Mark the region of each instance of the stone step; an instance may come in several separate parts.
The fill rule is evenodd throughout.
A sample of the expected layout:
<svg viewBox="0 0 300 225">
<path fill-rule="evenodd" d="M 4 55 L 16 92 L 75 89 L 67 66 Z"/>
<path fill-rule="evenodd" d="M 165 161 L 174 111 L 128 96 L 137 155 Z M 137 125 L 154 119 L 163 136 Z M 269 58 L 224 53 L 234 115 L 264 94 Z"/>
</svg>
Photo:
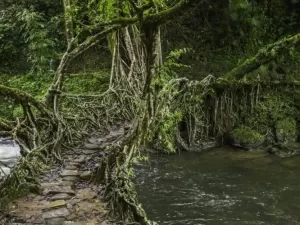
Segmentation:
<svg viewBox="0 0 300 225">
<path fill-rule="evenodd" d="M 43 213 L 42 216 L 43 219 L 55 219 L 61 217 L 66 217 L 70 215 L 70 213 L 68 209 L 66 208 L 61 208 L 57 209 L 54 209 Z"/>
<path fill-rule="evenodd" d="M 68 170 L 77 170 L 78 168 L 78 166 L 76 165 L 72 165 L 68 164 L 70 165 L 66 165 L 65 169 Z"/>
<path fill-rule="evenodd" d="M 108 141 L 107 140 L 105 137 L 104 137 L 100 138 L 89 138 L 87 141 L 88 143 L 93 144 L 99 144 L 97 145 L 102 144 Z"/>
<path fill-rule="evenodd" d="M 101 148 L 102 144 L 97 144 L 85 143 L 84 146 L 85 149 L 94 150 L 102 149 Z"/>
<path fill-rule="evenodd" d="M 75 191 L 70 187 L 72 186 L 57 186 L 53 187 L 45 188 L 43 191 L 43 195 L 45 196 L 51 194 L 57 194 L 64 193 L 72 195 L 76 194 L 75 193 Z"/>
<path fill-rule="evenodd" d="M 85 155 L 81 155 L 76 159 L 75 158 L 74 163 L 78 163 L 81 164 L 85 162 L 86 160 L 86 156 Z"/>
<path fill-rule="evenodd" d="M 66 169 L 62 171 L 60 175 L 63 177 L 68 176 L 78 176 L 79 175 L 78 170 L 68 170 Z"/>
<path fill-rule="evenodd" d="M 67 200 L 71 198 L 72 196 L 67 193 L 61 193 L 53 195 L 50 199 L 51 200 L 55 201 L 56 200 Z"/>
<path fill-rule="evenodd" d="M 78 177 L 76 176 L 66 176 L 62 178 L 63 181 L 67 181 L 74 182 L 78 180 Z"/>
<path fill-rule="evenodd" d="M 85 155 L 90 155 L 95 154 L 100 152 L 100 149 L 96 150 L 87 149 L 83 149 L 82 151 L 81 149 L 81 153 Z"/>
<path fill-rule="evenodd" d="M 44 207 L 44 211 L 47 211 L 59 208 L 62 208 L 67 206 L 67 204 L 65 200 L 57 200 L 50 202 L 46 207 L 45 209 Z"/>
<path fill-rule="evenodd" d="M 80 179 L 84 180 L 88 180 L 87 181 L 91 179 L 93 174 L 92 173 L 91 171 L 85 171 L 80 174 Z"/>
</svg>

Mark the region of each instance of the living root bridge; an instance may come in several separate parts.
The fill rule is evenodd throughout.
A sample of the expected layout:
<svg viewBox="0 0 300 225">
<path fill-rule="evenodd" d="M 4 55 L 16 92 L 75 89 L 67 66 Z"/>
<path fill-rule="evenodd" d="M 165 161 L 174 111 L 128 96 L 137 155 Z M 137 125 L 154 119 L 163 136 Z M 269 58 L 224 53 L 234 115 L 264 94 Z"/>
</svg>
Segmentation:
<svg viewBox="0 0 300 225">
<path fill-rule="evenodd" d="M 180 137 L 177 138 L 180 147 L 186 150 L 192 150 L 201 148 L 198 143 L 205 142 L 216 137 L 222 137 L 229 134 L 236 125 L 243 122 L 245 115 L 254 112 L 256 105 L 268 99 L 271 92 L 281 98 L 281 96 L 288 95 L 293 100 L 292 90 L 299 90 L 300 82 L 296 81 L 261 81 L 257 80 L 253 81 L 230 81 L 222 79 L 216 79 L 210 75 L 202 81 L 190 81 L 186 79 L 182 79 L 181 84 L 181 90 L 178 95 L 177 100 L 173 104 L 179 107 L 181 112 L 184 116 L 185 126 L 188 135 L 185 140 L 187 143 Z"/>
<path fill-rule="evenodd" d="M 94 180 L 105 185 L 105 190 L 104 195 L 105 199 L 109 204 L 110 210 L 110 214 L 120 220 L 129 224 L 152 225 L 157 225 L 157 223 L 150 221 L 147 217 L 146 213 L 138 201 L 135 186 L 132 181 L 132 160 L 140 150 L 141 145 L 140 144 L 141 138 L 140 125 L 137 121 L 130 132 L 121 140 L 116 145 L 110 146 L 107 150 L 107 156 L 101 161 L 101 165 L 99 166 Z"/>
</svg>

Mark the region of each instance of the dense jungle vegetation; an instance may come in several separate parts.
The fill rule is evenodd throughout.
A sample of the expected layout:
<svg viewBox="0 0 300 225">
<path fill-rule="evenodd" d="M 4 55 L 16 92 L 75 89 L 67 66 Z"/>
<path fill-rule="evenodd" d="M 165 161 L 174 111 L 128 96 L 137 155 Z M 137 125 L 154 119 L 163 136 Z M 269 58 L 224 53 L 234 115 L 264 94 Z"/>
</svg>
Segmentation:
<svg viewBox="0 0 300 225">
<path fill-rule="evenodd" d="M 299 42 L 300 38 L 300 0 L 218 0 L 214 1 L 164 0 L 86 0 L 82 1 L 74 0 L 48 1 L 44 0 L 2 0 L 0 7 L 0 135 L 13 137 L 21 147 L 22 157 L 12 173 L 5 178 L 0 187 L 0 198 L 2 202 L 38 188 L 39 184 L 38 175 L 52 162 L 61 160 L 60 154 L 63 149 L 77 145 L 92 132 L 106 129 L 107 125 L 128 121 L 132 124 L 128 133 L 117 145 L 108 147 L 106 158 L 95 172 L 94 180 L 107 186 L 106 195 L 115 216 L 142 224 L 153 224 L 137 202 L 133 185 L 129 179 L 132 175 L 131 165 L 135 159 L 142 159 L 146 148 L 150 146 L 167 153 L 175 153 L 181 150 L 189 151 L 205 149 L 211 141 L 215 145 L 230 144 L 248 149 L 260 147 L 279 156 L 292 156 L 298 153 L 300 121 L 300 64 Z"/>
</svg>

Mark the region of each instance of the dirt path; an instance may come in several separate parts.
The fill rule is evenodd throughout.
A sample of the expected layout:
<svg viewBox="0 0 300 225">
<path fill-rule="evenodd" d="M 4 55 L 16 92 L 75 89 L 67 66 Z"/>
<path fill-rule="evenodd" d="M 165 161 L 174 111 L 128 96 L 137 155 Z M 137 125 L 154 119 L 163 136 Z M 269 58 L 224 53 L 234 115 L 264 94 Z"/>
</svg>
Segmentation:
<svg viewBox="0 0 300 225">
<path fill-rule="evenodd" d="M 111 129 L 109 134 L 96 137 L 92 137 L 86 142 L 82 148 L 78 148 L 68 151 L 63 154 L 63 165 L 57 165 L 55 169 L 48 173 L 43 175 L 41 184 L 43 191 L 41 195 L 32 194 L 14 201 L 9 205 L 9 209 L 6 215 L 0 215 L 0 224 L 10 225 L 21 225 L 25 224 L 30 225 L 36 224 L 43 225 L 103 225 L 114 224 L 106 219 L 106 205 L 101 199 L 103 187 L 92 184 L 89 181 L 93 170 L 98 164 L 101 158 L 104 154 L 104 149 L 107 145 L 112 144 L 120 138 L 124 133 L 124 128 L 119 126 Z"/>
</svg>

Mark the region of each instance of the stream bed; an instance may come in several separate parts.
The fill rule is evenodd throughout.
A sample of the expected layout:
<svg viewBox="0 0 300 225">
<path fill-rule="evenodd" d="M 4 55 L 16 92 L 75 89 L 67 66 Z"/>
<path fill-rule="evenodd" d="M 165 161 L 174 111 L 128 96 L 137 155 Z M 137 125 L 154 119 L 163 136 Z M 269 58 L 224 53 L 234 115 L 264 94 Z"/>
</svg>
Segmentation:
<svg viewBox="0 0 300 225">
<path fill-rule="evenodd" d="M 15 165 L 20 155 L 20 149 L 16 142 L 11 139 L 5 138 L 0 137 L 0 177 L 1 177 L 6 174 L 6 175 L 10 173 L 10 168 L 14 165 Z"/>
<path fill-rule="evenodd" d="M 136 176 L 135 181 L 139 198 L 150 219 L 155 221 L 162 225 L 279 225 L 300 225 L 300 157 L 296 156 L 292 158 L 281 158 L 258 150 L 246 151 L 230 148 L 218 148 L 205 153 L 182 153 L 178 155 L 153 155 L 149 161 L 141 165 L 135 167 Z"/>
</svg>

